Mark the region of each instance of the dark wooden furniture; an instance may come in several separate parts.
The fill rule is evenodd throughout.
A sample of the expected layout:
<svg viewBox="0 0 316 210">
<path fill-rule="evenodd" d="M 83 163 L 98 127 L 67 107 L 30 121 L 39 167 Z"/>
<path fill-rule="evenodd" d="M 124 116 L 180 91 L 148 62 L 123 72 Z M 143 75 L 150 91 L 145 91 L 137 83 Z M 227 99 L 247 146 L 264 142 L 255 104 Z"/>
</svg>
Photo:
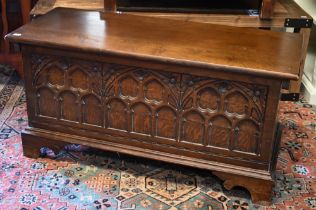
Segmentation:
<svg viewBox="0 0 316 210">
<path fill-rule="evenodd" d="M 1 0 L 1 22 L 2 30 L 1 43 L 2 45 L 0 55 L 0 63 L 3 64 L 9 64 L 14 66 L 18 72 L 18 73 L 21 77 L 23 75 L 22 62 L 21 55 L 18 53 L 14 53 L 10 48 L 9 42 L 4 40 L 5 35 L 8 33 L 10 28 L 8 19 L 7 8 L 7 3 L 11 1 L 7 0 Z M 31 5 L 31 0 L 20 0 L 19 2 L 20 4 L 22 20 L 22 24 L 27 24 L 25 23 L 29 22 L 30 17 Z"/>
<path fill-rule="evenodd" d="M 247 10 L 260 10 L 260 19 L 272 19 L 273 11 L 275 0 L 224 0 L 218 1 L 210 0 L 212 1 L 202 0 L 185 0 L 187 1 L 179 0 L 119 0 L 104 0 L 105 10 L 113 10 L 117 9 L 121 11 L 131 11 L 172 12 L 181 12 L 206 13 L 223 12 L 236 13 L 244 12 Z"/>
<path fill-rule="evenodd" d="M 189 13 L 220 13 L 239 14 L 246 13 L 250 10 L 259 11 L 261 4 L 261 0 L 223 0 L 219 1 L 209 0 L 185 0 L 187 1 L 179 0 L 125 0 L 116 0 L 117 10 L 122 11 L 132 11 L 155 12 L 166 12 Z"/>
<path fill-rule="evenodd" d="M 23 57 L 29 121 L 29 127 L 22 134 L 24 155 L 35 158 L 39 156 L 39 149 L 44 146 L 49 147 L 57 151 L 67 143 L 76 143 L 118 152 L 211 170 L 224 181 L 224 186 L 229 189 L 235 186 L 242 186 L 249 190 L 254 202 L 270 200 L 273 183 L 273 177 L 280 138 L 277 125 L 277 112 L 282 82 L 292 79 L 298 79 L 297 73 L 300 61 L 302 38 L 297 34 L 273 32 L 262 30 L 223 26 L 156 18 L 58 8 L 6 36 L 11 42 L 20 43 Z"/>
</svg>

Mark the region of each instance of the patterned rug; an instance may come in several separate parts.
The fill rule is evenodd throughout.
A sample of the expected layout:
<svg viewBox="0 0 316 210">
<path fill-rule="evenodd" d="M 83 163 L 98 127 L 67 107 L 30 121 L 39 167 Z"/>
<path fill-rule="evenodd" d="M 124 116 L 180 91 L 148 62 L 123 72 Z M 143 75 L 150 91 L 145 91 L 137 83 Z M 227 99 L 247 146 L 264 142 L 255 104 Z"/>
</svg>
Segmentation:
<svg viewBox="0 0 316 210">
<path fill-rule="evenodd" d="M 296 209 L 301 210 L 316 209 L 316 107 L 308 104 L 302 100 L 296 103 L 288 102 L 282 102 L 279 110 L 281 120 L 285 127 L 282 139 L 282 149 L 278 160 L 277 171 L 277 177 L 272 206 L 259 206 L 252 203 L 247 192 L 241 188 L 230 191 L 223 189 L 222 183 L 208 171 L 204 171 L 147 160 L 104 151 L 94 150 L 76 145 L 69 145 L 60 154 L 53 154 L 48 148 L 43 148 L 42 153 L 50 157 L 34 160 L 22 156 L 20 132 L 27 124 L 27 119 L 25 99 L 23 84 L 18 78 L 15 72 L 10 67 L 0 65 L 0 210 L 49 210 L 118 209 L 130 210 L 135 209 L 145 210 L 150 209 L 191 210 L 195 209 L 212 210 L 226 209 L 224 210 L 269 209 Z"/>
</svg>

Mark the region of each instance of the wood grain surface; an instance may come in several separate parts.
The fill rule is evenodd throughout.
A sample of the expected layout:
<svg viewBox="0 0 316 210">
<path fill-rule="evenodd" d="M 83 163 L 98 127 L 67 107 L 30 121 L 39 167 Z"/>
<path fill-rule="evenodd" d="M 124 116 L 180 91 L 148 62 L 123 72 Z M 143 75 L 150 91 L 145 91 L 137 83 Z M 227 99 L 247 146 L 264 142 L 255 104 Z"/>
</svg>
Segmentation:
<svg viewBox="0 0 316 210">
<path fill-rule="evenodd" d="M 289 79 L 298 79 L 302 41 L 302 37 L 297 34 L 284 33 L 224 26 L 154 18 L 137 16 L 124 14 L 104 13 L 102 19 L 99 12 L 61 8 L 57 8 L 46 15 L 37 19 L 6 36 L 10 41 L 27 44 L 50 46 L 117 55 L 131 56 L 136 58 L 153 60 L 200 67 L 231 71 Z"/>
</svg>

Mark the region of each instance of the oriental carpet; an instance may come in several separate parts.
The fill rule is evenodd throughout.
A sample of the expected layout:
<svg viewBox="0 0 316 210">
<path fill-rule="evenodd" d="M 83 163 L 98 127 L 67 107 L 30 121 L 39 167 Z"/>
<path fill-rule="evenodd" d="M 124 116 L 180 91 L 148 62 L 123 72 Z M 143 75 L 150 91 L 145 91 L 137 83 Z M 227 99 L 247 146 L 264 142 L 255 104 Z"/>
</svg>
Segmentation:
<svg viewBox="0 0 316 210">
<path fill-rule="evenodd" d="M 132 157 L 120 154 L 86 148 L 79 145 L 68 145 L 60 154 L 55 154 L 47 148 L 42 148 L 42 153 L 47 158 L 31 159 L 23 157 L 22 152 L 20 133 L 23 128 L 27 126 L 27 118 L 25 98 L 23 83 L 18 77 L 13 69 L 7 66 L 0 65 L 0 210 L 72 210 L 95 209 L 120 209 L 129 210 L 134 209 L 145 210 L 149 209 L 192 210 L 212 210 L 283 209 L 294 209 L 303 210 L 316 209 L 316 107 L 305 103 L 303 99 L 298 102 L 281 102 L 279 110 L 281 122 L 285 125 L 282 140 L 282 146 L 278 160 L 276 185 L 274 189 L 273 206 L 260 206 L 252 203 L 246 190 L 242 189 L 236 189 L 229 191 L 223 189 L 222 183 L 208 171 L 200 170 Z"/>
</svg>

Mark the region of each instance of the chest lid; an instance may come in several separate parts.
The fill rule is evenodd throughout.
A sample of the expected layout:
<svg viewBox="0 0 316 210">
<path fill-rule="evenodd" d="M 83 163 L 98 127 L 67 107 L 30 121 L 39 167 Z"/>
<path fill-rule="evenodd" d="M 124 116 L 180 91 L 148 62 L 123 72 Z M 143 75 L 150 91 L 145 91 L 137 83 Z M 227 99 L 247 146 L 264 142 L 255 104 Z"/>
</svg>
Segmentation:
<svg viewBox="0 0 316 210">
<path fill-rule="evenodd" d="M 7 35 L 6 38 L 13 42 L 24 44 L 73 50 L 92 53 L 105 54 L 130 58 L 135 58 L 187 66 L 198 67 L 219 71 L 231 71 L 284 79 L 298 79 L 301 58 L 302 38 L 299 34 L 275 32 L 264 30 L 234 27 L 167 19 L 147 17 L 126 14 L 106 13 L 63 8 L 57 8 L 47 14 L 38 18 Z"/>
</svg>

